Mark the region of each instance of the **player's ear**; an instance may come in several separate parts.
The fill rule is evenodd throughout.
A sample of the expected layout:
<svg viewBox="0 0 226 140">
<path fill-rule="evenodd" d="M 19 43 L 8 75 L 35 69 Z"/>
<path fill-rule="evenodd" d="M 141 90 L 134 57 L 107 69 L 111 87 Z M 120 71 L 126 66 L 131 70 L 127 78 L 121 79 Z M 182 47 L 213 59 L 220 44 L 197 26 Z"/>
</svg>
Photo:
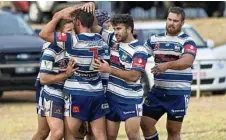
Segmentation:
<svg viewBox="0 0 226 140">
<path fill-rule="evenodd" d="M 79 20 L 75 20 L 74 22 L 75 24 L 73 25 L 76 25 L 78 27 L 80 25 L 80 21 Z"/>
<path fill-rule="evenodd" d="M 182 20 L 181 26 L 185 25 L 184 24 L 184 20 Z"/>
<path fill-rule="evenodd" d="M 130 27 L 127 27 L 127 31 L 131 33 L 132 33 L 132 27 L 128 26 Z"/>
</svg>

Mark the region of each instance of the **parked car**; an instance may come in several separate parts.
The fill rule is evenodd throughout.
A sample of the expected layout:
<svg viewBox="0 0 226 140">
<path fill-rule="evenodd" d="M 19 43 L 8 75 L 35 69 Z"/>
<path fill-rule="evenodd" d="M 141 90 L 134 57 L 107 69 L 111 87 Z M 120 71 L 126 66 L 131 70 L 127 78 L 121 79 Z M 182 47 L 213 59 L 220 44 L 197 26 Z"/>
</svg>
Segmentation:
<svg viewBox="0 0 226 140">
<path fill-rule="evenodd" d="M 218 59 L 222 59 L 226 60 L 226 44 L 223 44 L 223 45 L 213 48 L 213 53 L 215 53 L 215 55 L 216 55 Z"/>
<path fill-rule="evenodd" d="M 0 97 L 2 96 L 4 91 L 21 90 L 30 90 L 34 89 L 34 85 L 37 74 L 39 70 L 39 62 L 41 50 L 44 41 L 39 38 L 39 37 L 32 29 L 24 20 L 21 16 L 13 12 L 0 10 L 0 68 Z"/>
<path fill-rule="evenodd" d="M 184 8 L 200 8 L 204 9 L 208 16 L 211 17 L 224 17 L 225 3 L 224 1 L 112 1 L 112 10 L 116 12 L 114 13 L 130 13 L 131 11 L 131 9 L 138 7 L 142 8 L 145 10 L 149 10 L 154 7 L 156 7 L 156 17 L 160 19 L 163 19 L 167 17 L 168 8 L 172 6 L 178 6 Z"/>
<path fill-rule="evenodd" d="M 211 40 L 204 41 L 201 37 L 191 25 L 189 25 L 185 24 L 182 29 L 185 33 L 191 36 L 194 40 L 196 44 L 198 49 L 197 52 L 196 59 L 195 59 L 192 71 L 193 75 L 192 90 L 193 91 L 197 89 L 197 84 L 196 86 L 197 78 L 197 70 L 198 66 L 197 65 L 198 61 L 200 61 L 200 77 L 201 82 L 200 89 L 203 91 L 211 91 L 215 93 L 216 92 L 220 93 L 221 92 L 225 92 L 226 86 L 226 62 L 222 60 L 214 60 L 218 58 L 217 57 L 214 52 L 213 54 L 212 49 L 215 43 Z M 165 22 L 135 22 L 135 33 L 136 33 L 139 40 L 143 43 L 152 35 L 155 34 L 164 33 L 166 25 Z M 153 76 L 150 72 L 150 68 L 154 66 L 154 62 L 152 57 L 148 59 L 148 64 L 146 68 L 146 71 L 149 77 L 149 81 L 153 86 Z"/>
</svg>

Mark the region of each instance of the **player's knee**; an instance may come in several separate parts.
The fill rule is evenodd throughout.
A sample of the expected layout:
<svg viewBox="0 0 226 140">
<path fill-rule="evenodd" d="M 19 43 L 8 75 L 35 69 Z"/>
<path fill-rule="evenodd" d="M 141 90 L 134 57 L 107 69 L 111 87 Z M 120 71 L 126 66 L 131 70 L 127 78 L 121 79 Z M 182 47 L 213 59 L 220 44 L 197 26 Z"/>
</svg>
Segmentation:
<svg viewBox="0 0 226 140">
<path fill-rule="evenodd" d="M 131 140 L 139 140 L 140 138 L 139 133 L 128 133 L 130 134 L 126 134 L 128 135 L 128 139 Z"/>
<path fill-rule="evenodd" d="M 168 124 L 167 129 L 168 135 L 175 137 L 176 136 L 180 136 L 180 129 L 177 128 L 169 125 Z"/>
<path fill-rule="evenodd" d="M 64 134 L 63 130 L 56 130 L 52 132 L 51 133 L 51 138 L 56 139 L 63 139 L 64 135 Z"/>
<path fill-rule="evenodd" d="M 150 129 L 150 127 L 149 129 L 150 125 L 144 121 L 141 121 L 140 125 L 142 130 L 142 131 L 146 131 Z"/>
<path fill-rule="evenodd" d="M 93 133 L 94 138 L 98 140 L 103 140 L 107 139 L 107 138 L 106 134 L 104 130 L 97 130 L 99 131 L 94 130 Z"/>
<path fill-rule="evenodd" d="M 139 134 L 139 128 L 136 130 L 126 130 L 127 135 L 129 140 L 135 140 L 139 139 L 140 135 Z"/>
<path fill-rule="evenodd" d="M 39 131 L 39 134 L 37 135 L 39 135 L 41 139 L 46 139 L 48 137 L 50 130 L 48 129 L 44 130 Z"/>
<path fill-rule="evenodd" d="M 110 140 L 116 140 L 117 136 L 116 134 L 108 133 L 107 135 L 107 139 Z"/>
</svg>

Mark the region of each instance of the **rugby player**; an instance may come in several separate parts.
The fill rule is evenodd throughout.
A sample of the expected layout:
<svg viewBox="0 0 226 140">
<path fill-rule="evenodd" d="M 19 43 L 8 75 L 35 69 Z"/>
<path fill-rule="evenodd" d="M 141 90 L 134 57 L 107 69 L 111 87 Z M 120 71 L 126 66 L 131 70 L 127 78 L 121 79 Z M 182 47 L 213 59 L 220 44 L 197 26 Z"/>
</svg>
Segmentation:
<svg viewBox="0 0 226 140">
<path fill-rule="evenodd" d="M 186 113 L 187 107 L 191 92 L 191 87 L 192 77 L 191 68 L 195 58 L 197 49 L 195 43 L 191 37 L 182 31 L 182 27 L 184 23 L 185 18 L 185 14 L 183 9 L 178 7 L 171 7 L 168 12 L 168 16 L 166 22 L 166 29 L 165 33 L 160 34 L 151 36 L 146 42 L 144 46 L 146 47 L 150 55 L 154 55 L 156 66 L 151 69 L 152 73 L 154 73 L 154 85 L 148 95 L 144 103 L 143 108 L 143 115 L 141 123 L 143 134 L 146 140 L 158 140 L 158 134 L 155 125 L 164 113 L 167 113 L 167 120 L 166 127 L 168 134 L 168 140 L 180 140 L 180 134 L 183 120 Z"/>
<path fill-rule="evenodd" d="M 120 123 L 121 121 L 125 121 L 125 130 L 129 139 L 137 140 L 140 139 L 139 129 L 142 112 L 143 89 L 140 81 L 142 73 L 144 72 L 147 59 L 147 53 L 145 48 L 141 45 L 140 45 L 139 41 L 134 39 L 133 35 L 134 25 L 133 20 L 131 16 L 127 14 L 118 14 L 113 16 L 110 20 L 114 30 L 114 32 L 111 32 L 104 29 L 97 25 L 97 23 L 94 24 L 92 29 L 93 31 L 101 34 L 103 38 L 108 44 L 110 48 L 110 65 L 105 61 L 102 62 L 98 60 L 95 61 L 94 66 L 98 71 L 102 72 L 106 72 L 110 73 L 109 81 L 106 96 L 108 100 L 110 109 L 110 113 L 106 114 L 107 124 L 107 136 L 109 140 L 113 140 L 117 139 Z M 93 9 L 94 5 L 91 1 L 90 5 L 87 4 L 88 9 Z"/>
</svg>

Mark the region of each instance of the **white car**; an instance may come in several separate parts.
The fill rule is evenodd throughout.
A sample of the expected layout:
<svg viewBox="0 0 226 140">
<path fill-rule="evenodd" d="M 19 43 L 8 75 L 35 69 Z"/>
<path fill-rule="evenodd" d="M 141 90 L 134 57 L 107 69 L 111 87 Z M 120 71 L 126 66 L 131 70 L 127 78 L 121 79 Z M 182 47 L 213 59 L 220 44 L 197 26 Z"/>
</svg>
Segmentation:
<svg viewBox="0 0 226 140">
<path fill-rule="evenodd" d="M 211 40 L 204 41 L 201 37 L 194 29 L 191 25 L 189 25 L 185 24 L 182 30 L 187 34 L 193 38 L 198 48 L 196 58 L 194 63 L 192 72 L 193 74 L 192 91 L 195 91 L 197 88 L 197 76 L 198 62 L 200 62 L 200 90 L 203 91 L 211 91 L 214 93 L 224 93 L 226 89 L 226 62 L 223 60 L 216 60 L 217 58 L 215 54 L 216 53 L 212 53 L 212 49 L 214 46 L 214 42 Z M 156 34 L 163 33 L 165 32 L 166 22 L 135 22 L 134 29 L 135 27 L 135 33 L 137 36 L 138 40 L 140 40 L 143 44 L 151 35 Z M 150 72 L 150 70 L 154 65 L 153 57 L 152 57 L 148 59 L 148 63 L 146 67 L 146 71 L 149 78 L 150 88 L 153 84 L 154 80 L 153 81 L 153 76 Z"/>
<path fill-rule="evenodd" d="M 218 59 L 222 59 L 226 60 L 226 44 L 216 47 L 213 49 L 213 53 L 215 53 Z"/>
</svg>

